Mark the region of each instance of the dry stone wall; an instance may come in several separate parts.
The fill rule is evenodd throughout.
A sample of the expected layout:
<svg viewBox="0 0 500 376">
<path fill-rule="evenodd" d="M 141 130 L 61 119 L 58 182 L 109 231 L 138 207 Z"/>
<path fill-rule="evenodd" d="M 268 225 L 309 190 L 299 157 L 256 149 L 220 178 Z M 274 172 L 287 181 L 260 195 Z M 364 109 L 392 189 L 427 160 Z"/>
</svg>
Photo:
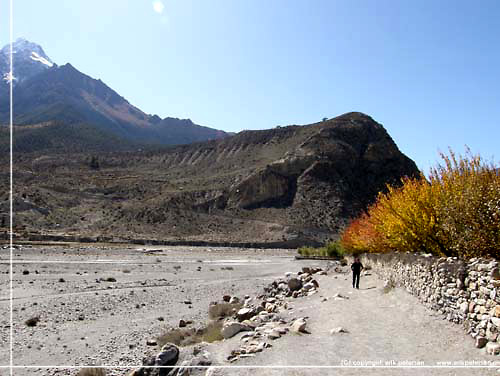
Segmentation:
<svg viewBox="0 0 500 376">
<path fill-rule="evenodd" d="M 465 261 L 453 257 L 445 258 L 438 258 L 430 255 L 396 254 L 371 254 L 363 255 L 362 261 L 365 266 L 370 265 L 381 278 L 396 286 L 402 287 L 415 296 L 425 305 L 431 309 L 440 312 L 447 320 L 463 325 L 468 334 L 475 338 L 478 347 L 484 346 L 487 342 L 494 343 L 500 343 L 500 273 L 499 264 L 496 259 L 484 259 L 476 258 Z"/>
</svg>

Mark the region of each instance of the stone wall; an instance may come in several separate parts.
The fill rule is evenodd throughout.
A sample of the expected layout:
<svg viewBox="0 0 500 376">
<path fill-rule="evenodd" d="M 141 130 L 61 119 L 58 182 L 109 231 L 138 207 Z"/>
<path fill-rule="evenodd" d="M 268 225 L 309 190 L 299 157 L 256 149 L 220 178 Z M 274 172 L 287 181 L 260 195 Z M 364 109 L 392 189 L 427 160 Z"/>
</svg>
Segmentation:
<svg viewBox="0 0 500 376">
<path fill-rule="evenodd" d="M 482 347 L 488 342 L 500 342 L 499 334 L 500 330 L 500 273 L 498 261 L 494 259 L 482 259 L 476 258 L 466 261 L 455 258 L 440 258 L 429 255 L 423 255 L 395 253 L 393 254 L 366 254 L 361 257 L 362 264 L 371 266 L 374 272 L 390 284 L 404 288 L 410 293 L 415 296 L 426 306 L 433 310 L 440 312 L 447 320 L 463 325 L 468 334 L 475 338 L 478 347 Z"/>
</svg>

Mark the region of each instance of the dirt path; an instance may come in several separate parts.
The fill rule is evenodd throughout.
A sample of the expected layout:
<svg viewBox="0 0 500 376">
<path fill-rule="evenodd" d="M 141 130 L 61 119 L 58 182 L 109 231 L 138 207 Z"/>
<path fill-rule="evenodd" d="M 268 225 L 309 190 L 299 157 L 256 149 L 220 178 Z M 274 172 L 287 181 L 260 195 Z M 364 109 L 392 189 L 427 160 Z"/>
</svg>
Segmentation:
<svg viewBox="0 0 500 376">
<path fill-rule="evenodd" d="M 213 375 L 327 375 L 331 374 L 356 375 L 500 375 L 500 358 L 487 355 L 484 349 L 476 349 L 472 338 L 466 335 L 460 326 L 444 320 L 437 314 L 425 308 L 412 296 L 402 289 L 394 289 L 387 293 L 382 292 L 383 282 L 373 275 L 362 277 L 360 291 L 352 288 L 349 273 L 319 277 L 320 288 L 319 293 L 309 297 L 298 299 L 292 299 L 292 308 L 288 313 L 289 317 L 308 317 L 308 329 L 312 334 L 297 335 L 289 334 L 272 342 L 273 347 L 251 358 L 242 359 L 233 364 L 241 366 L 307 366 L 303 368 L 281 369 L 277 368 L 263 369 L 243 369 L 217 370 Z M 441 362 L 481 361 L 486 362 L 496 362 L 497 368 L 486 369 L 434 368 L 416 369 L 404 368 L 322 369 L 313 367 L 372 364 L 383 365 L 391 361 L 396 363 L 404 361 L 412 361 L 416 364 L 431 367 L 439 366 Z M 330 334 L 330 330 L 340 326 L 347 329 L 349 333 Z M 337 293 L 347 296 L 345 300 L 332 298 Z M 237 339 L 231 339 L 232 345 L 236 346 Z M 223 345 L 230 351 L 229 341 Z"/>
</svg>

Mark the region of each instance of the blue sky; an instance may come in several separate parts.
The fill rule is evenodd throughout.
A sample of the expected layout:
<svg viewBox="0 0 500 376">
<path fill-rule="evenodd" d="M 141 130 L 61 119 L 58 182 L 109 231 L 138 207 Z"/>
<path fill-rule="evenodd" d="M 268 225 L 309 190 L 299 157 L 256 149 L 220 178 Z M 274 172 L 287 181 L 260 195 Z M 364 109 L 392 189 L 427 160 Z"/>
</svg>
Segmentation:
<svg viewBox="0 0 500 376">
<path fill-rule="evenodd" d="M 132 103 L 147 113 L 191 119 L 198 124 L 235 132 L 245 129 L 261 129 L 290 124 L 306 124 L 351 111 L 362 111 L 383 124 L 403 152 L 413 159 L 424 172 L 438 160 L 438 150 L 446 151 L 449 146 L 461 153 L 466 145 L 487 158 L 498 158 L 500 132 L 500 1 L 473 1 L 348 0 L 343 1 L 251 0 L 164 0 L 159 4 L 145 0 L 89 0 L 55 1 L 14 0 L 14 38 L 23 37 L 41 45 L 49 57 L 59 65 L 69 62 L 82 72 L 102 80 Z M 8 43 L 8 0 L 1 0 L 1 45 Z"/>
</svg>

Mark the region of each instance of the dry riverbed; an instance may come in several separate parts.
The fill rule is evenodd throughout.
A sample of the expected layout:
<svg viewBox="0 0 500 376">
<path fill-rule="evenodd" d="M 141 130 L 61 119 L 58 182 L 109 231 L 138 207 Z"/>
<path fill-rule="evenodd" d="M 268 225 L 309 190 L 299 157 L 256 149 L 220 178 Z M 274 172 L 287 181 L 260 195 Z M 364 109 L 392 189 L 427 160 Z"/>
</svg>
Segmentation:
<svg viewBox="0 0 500 376">
<path fill-rule="evenodd" d="M 107 247 L 82 245 L 78 246 L 22 246 L 14 251 L 14 270 L 13 283 L 14 365 L 87 365 L 92 364 L 130 366 L 140 365 L 144 355 L 152 351 L 145 341 L 162 333 L 168 327 L 177 327 L 180 320 L 193 321 L 194 325 L 206 322 L 209 302 L 219 301 L 223 295 L 253 295 L 262 292 L 263 287 L 279 275 L 299 267 L 293 259 L 294 252 L 287 250 L 272 250 L 189 247 Z M 0 365 L 9 365 L 9 305 L 8 250 L 2 249 L 0 275 L 0 315 L 1 334 Z M 56 374 L 57 370 L 18 369 L 14 374 Z M 36 326 L 26 326 L 26 321 L 35 318 L 40 319 Z M 300 262 L 303 266 L 312 262 Z"/>
<path fill-rule="evenodd" d="M 125 375 L 142 363 L 143 357 L 158 354 L 158 346 L 148 346 L 147 342 L 170 328 L 178 327 L 180 319 L 191 323 L 187 326 L 198 327 L 206 323 L 209 304 L 214 301 L 221 302 L 223 295 L 256 298 L 274 281 L 285 280 L 285 272 L 295 275 L 304 267 L 321 267 L 329 273 L 312 275 L 319 285 L 312 294 L 296 298 L 283 296 L 277 313 L 284 328 L 296 319 L 306 318 L 308 334 L 290 332 L 267 341 L 272 345 L 258 353 L 243 356 L 231 364 L 227 357 L 249 339 L 247 331 L 226 340 L 203 345 L 201 351 L 208 353 L 213 365 L 234 366 L 303 366 L 307 368 L 217 368 L 207 372 L 212 375 L 326 375 L 331 374 L 404 375 L 498 375 L 497 368 L 467 369 L 452 368 L 432 369 L 329 369 L 313 368 L 319 366 L 363 365 L 407 360 L 434 367 L 443 361 L 457 362 L 464 361 L 492 362 L 500 359 L 475 348 L 472 339 L 464 334 L 460 326 L 445 321 L 438 315 L 422 307 L 416 299 L 399 288 L 384 292 L 383 283 L 373 273 L 363 276 L 361 290 L 352 290 L 348 268 L 333 267 L 328 261 L 294 260 L 295 251 L 191 247 L 74 246 L 24 246 L 14 252 L 13 304 L 14 314 L 14 364 L 21 366 L 65 366 L 102 365 L 126 367 L 108 370 L 108 375 Z M 0 268 L 0 336 L 0 365 L 9 365 L 9 301 L 8 250 L 2 250 Z M 15 368 L 14 375 L 75 375 L 78 369 L 48 368 Z M 182 348 L 178 364 L 192 354 L 196 346 Z M 27 326 L 26 321 L 33 318 L 39 319 L 35 326 Z M 9 371 L 0 369 L 0 375 L 7 375 Z M 346 331 L 335 332 L 340 327 Z"/>
</svg>

